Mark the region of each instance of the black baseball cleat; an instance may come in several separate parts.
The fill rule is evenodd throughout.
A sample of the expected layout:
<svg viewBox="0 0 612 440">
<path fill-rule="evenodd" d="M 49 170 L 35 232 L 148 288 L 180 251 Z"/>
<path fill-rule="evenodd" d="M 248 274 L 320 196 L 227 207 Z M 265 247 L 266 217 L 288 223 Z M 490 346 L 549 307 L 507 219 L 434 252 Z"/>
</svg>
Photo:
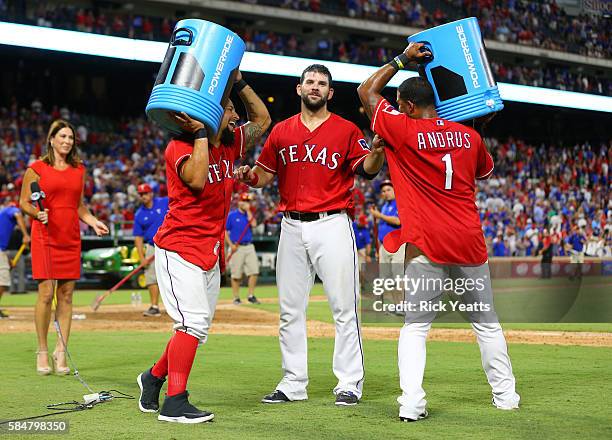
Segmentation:
<svg viewBox="0 0 612 440">
<path fill-rule="evenodd" d="M 253 295 L 254 296 L 249 296 L 247 299 L 249 303 L 254 304 L 260 304 L 259 300 Z"/>
<path fill-rule="evenodd" d="M 414 422 L 427 418 L 429 414 L 428 413 L 426 409 L 424 412 L 419 415 L 415 420 L 415 418 L 411 418 L 405 417 L 400 416 L 399 419 L 402 422 Z"/>
<path fill-rule="evenodd" d="M 139 409 L 143 412 L 157 412 L 159 409 L 159 395 L 165 379 L 160 379 L 151 374 L 151 369 L 149 369 L 137 376 L 137 382 L 141 391 L 139 401 Z"/>
<path fill-rule="evenodd" d="M 358 404 L 359 400 L 355 394 L 351 392 L 347 391 L 339 391 L 336 396 L 335 405 L 340 406 L 353 406 Z"/>
<path fill-rule="evenodd" d="M 275 390 L 275 391 L 265 396 L 264 397 L 261 401 L 263 403 L 273 404 L 284 403 L 290 402 L 290 400 L 283 392 L 279 390 Z"/>
<path fill-rule="evenodd" d="M 152 306 L 151 307 L 144 312 L 143 311 L 143 316 L 148 317 L 160 317 L 161 315 L 161 313 L 158 307 Z"/>
<path fill-rule="evenodd" d="M 233 304 L 236 305 L 241 305 L 241 301 L 240 298 L 236 298 L 233 300 Z"/>
<path fill-rule="evenodd" d="M 188 391 L 172 396 L 166 396 L 158 417 L 159 421 L 173 422 L 178 423 L 193 424 L 207 422 L 213 420 L 214 414 L 210 412 L 200 410 L 188 402 Z"/>
</svg>

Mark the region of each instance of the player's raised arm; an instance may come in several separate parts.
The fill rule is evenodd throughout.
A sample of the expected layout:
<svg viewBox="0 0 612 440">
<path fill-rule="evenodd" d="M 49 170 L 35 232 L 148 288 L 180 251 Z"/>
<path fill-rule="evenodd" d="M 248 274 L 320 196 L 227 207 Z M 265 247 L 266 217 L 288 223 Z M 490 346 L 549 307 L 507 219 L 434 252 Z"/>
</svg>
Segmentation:
<svg viewBox="0 0 612 440">
<path fill-rule="evenodd" d="M 246 109 L 248 117 L 248 122 L 242 127 L 245 141 L 245 151 L 253 147 L 270 126 L 271 122 L 270 115 L 265 104 L 248 84 L 243 80 L 241 72 L 238 72 L 234 86 L 238 94 Z"/>
<path fill-rule="evenodd" d="M 400 70 L 407 66 L 410 61 L 418 62 L 431 56 L 430 51 L 419 51 L 423 47 L 423 43 L 410 43 L 403 53 L 397 56 L 389 63 L 383 66 L 362 83 L 357 89 L 358 94 L 364 108 L 366 115 L 371 119 L 375 111 L 376 105 L 382 97 L 381 92 L 395 74 Z"/>
<path fill-rule="evenodd" d="M 195 137 L 193 151 L 189 158 L 182 163 L 179 170 L 177 170 L 182 181 L 194 191 L 202 191 L 208 178 L 209 166 L 208 134 L 204 124 L 196 120 L 191 118 L 185 113 L 181 112 L 180 114 L 174 114 L 176 120 L 186 132 L 192 133 Z"/>
</svg>

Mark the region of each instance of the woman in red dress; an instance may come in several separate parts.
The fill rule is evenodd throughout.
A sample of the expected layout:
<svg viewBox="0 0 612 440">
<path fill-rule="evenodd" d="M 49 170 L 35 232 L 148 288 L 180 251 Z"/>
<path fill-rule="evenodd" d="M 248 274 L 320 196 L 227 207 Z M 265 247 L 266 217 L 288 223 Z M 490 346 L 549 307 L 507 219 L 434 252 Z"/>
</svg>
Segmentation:
<svg viewBox="0 0 612 440">
<path fill-rule="evenodd" d="M 83 190 L 85 178 L 85 168 L 80 161 L 75 143 L 75 130 L 67 121 L 57 120 L 52 123 L 47 136 L 47 152 L 41 159 L 31 164 L 24 175 L 20 199 L 20 206 L 23 212 L 32 217 L 31 244 L 32 270 L 33 278 L 38 281 L 38 298 L 35 309 L 35 320 L 38 339 L 37 364 L 37 373 L 45 375 L 50 374 L 51 370 L 48 360 L 47 335 L 50 322 L 54 290 L 57 298 L 57 315 L 64 341 L 68 343 L 72 316 L 72 297 L 76 280 L 80 279 L 81 259 L 81 242 L 79 226 L 79 219 L 92 227 L 98 236 L 108 233 L 108 227 L 93 216 L 83 201 Z M 66 364 L 65 348 L 58 338 L 53 356 L 56 374 L 67 374 L 71 371 Z M 31 184 L 36 180 L 45 195 L 42 211 L 31 202 Z"/>
</svg>

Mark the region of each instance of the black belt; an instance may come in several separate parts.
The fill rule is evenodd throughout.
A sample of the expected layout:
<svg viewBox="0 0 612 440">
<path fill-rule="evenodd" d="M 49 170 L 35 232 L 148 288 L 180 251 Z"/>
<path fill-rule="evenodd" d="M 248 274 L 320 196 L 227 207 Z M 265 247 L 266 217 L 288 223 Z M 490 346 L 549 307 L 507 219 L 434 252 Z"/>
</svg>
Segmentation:
<svg viewBox="0 0 612 440">
<path fill-rule="evenodd" d="M 248 246 L 252 244 L 253 243 L 250 242 L 246 243 L 239 243 L 240 246 Z"/>
<path fill-rule="evenodd" d="M 318 220 L 324 218 L 328 216 L 345 212 L 344 210 L 337 209 L 339 210 L 334 210 L 323 212 L 308 212 L 306 213 L 302 212 L 288 211 L 284 212 L 284 215 L 291 219 L 300 221 L 305 222 L 310 222 Z"/>
</svg>

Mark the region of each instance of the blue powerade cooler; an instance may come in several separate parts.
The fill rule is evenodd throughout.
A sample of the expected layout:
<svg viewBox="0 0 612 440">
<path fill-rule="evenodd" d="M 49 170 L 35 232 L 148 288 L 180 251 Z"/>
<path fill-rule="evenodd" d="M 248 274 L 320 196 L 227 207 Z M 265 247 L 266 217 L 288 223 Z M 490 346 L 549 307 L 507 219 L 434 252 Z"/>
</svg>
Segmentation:
<svg viewBox="0 0 612 440">
<path fill-rule="evenodd" d="M 410 36 L 407 41 L 424 43 L 425 47 L 432 53 L 433 57 L 425 66 L 425 73 L 435 92 L 436 108 L 439 117 L 453 121 L 462 121 L 480 117 L 503 109 L 503 104 L 496 83 L 493 78 L 487 58 L 477 19 L 471 17 L 442 25 Z"/>
<path fill-rule="evenodd" d="M 219 129 L 225 105 L 234 82 L 236 74 L 246 47 L 241 38 L 229 30 L 217 24 L 197 19 L 186 19 L 178 22 L 173 32 L 170 42 L 147 105 L 146 112 L 148 116 L 173 134 L 181 134 L 180 126 L 171 117 L 171 112 L 183 112 L 205 124 L 209 130 L 216 133 Z"/>
</svg>

